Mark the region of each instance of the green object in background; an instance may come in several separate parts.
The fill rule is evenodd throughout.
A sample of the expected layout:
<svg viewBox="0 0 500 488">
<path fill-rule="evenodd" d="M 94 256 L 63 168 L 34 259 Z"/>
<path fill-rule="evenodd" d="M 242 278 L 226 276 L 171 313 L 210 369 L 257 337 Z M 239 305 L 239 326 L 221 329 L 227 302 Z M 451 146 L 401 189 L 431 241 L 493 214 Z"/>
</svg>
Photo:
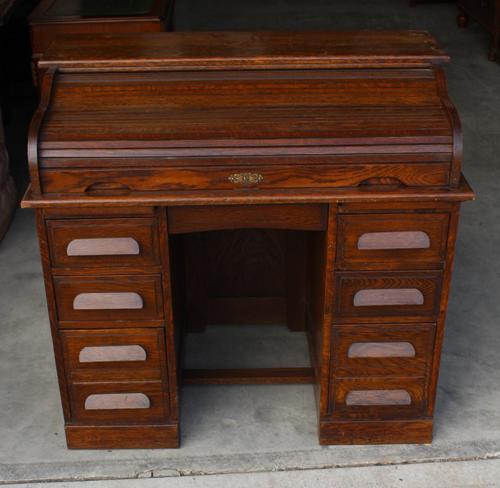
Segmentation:
<svg viewBox="0 0 500 488">
<path fill-rule="evenodd" d="M 130 16 L 147 15 L 151 10 L 154 4 L 155 0 L 55 0 L 51 7 L 47 10 L 46 15 L 53 17 L 96 17 L 119 16 Z"/>
</svg>

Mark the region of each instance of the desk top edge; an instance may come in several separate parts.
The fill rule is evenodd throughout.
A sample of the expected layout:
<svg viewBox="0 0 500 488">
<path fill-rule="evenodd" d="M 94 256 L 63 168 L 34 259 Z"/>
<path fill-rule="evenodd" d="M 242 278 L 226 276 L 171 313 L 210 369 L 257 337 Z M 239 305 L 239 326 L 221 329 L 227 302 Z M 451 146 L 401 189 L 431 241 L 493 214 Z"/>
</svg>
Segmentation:
<svg viewBox="0 0 500 488">
<path fill-rule="evenodd" d="M 422 67 L 449 61 L 449 57 L 438 45 L 431 35 L 422 31 L 373 31 L 234 32 L 159 32 L 131 34 L 76 35 L 59 38 L 59 42 L 53 43 L 39 62 L 41 68 L 55 67 L 64 71 L 154 70 L 187 70 L 268 69 L 330 69 L 352 67 Z"/>
</svg>

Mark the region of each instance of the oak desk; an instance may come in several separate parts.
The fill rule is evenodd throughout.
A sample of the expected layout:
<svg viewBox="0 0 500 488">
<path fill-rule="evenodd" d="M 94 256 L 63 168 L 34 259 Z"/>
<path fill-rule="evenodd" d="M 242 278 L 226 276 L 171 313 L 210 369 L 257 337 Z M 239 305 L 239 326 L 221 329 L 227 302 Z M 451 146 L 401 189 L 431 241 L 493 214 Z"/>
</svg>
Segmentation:
<svg viewBox="0 0 500 488">
<path fill-rule="evenodd" d="M 35 208 L 68 445 L 74 448 L 171 447 L 179 446 L 179 393 L 182 382 L 233 383 L 313 382 L 316 388 L 320 443 L 423 443 L 431 441 L 434 406 L 460 203 L 474 196 L 461 174 L 462 138 L 458 114 L 449 99 L 441 63 L 449 60 L 427 33 L 401 32 L 220 33 L 172 33 L 83 37 L 53 46 L 39 63 L 45 71 L 40 105 L 31 125 L 28 149 L 32 183 L 23 206 Z M 183 333 L 227 320 L 246 322 L 285 321 L 290 329 L 307 331 L 312 368 L 265 369 L 184 371 L 182 364 Z"/>
</svg>

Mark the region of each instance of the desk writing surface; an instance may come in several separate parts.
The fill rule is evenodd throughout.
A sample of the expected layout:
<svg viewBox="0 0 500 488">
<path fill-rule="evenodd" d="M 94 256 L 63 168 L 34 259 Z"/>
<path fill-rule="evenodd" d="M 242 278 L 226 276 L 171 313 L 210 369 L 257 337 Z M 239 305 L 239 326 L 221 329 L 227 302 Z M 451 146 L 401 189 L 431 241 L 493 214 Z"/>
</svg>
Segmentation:
<svg viewBox="0 0 500 488">
<path fill-rule="evenodd" d="M 56 66 L 61 70 L 73 68 L 98 70 L 108 68 L 134 70 L 174 70 L 191 69 L 208 71 L 230 69 L 248 70 L 253 69 L 289 69 L 295 67 L 300 69 L 368 67 L 419 67 L 450 60 L 446 54 L 427 33 L 418 31 L 356 31 L 352 32 L 330 31 L 313 31 L 309 32 L 199 32 L 147 33 L 135 38 L 127 35 L 77 36 L 60 42 L 49 48 L 40 63 L 42 67 Z"/>
</svg>

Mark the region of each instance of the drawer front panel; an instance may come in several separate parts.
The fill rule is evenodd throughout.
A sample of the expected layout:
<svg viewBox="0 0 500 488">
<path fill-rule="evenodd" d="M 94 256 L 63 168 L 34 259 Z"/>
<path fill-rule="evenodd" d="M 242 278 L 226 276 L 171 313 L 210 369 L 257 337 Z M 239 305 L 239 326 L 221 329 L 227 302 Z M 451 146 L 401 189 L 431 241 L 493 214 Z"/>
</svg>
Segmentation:
<svg viewBox="0 0 500 488">
<path fill-rule="evenodd" d="M 265 165 L 257 161 L 253 166 L 218 166 L 180 167 L 145 169 L 126 168 L 128 171 L 108 169 L 92 169 L 78 170 L 48 169 L 41 172 L 43 193 L 94 193 L 108 190 L 118 192 L 141 191 L 226 190 L 253 187 L 264 189 L 287 188 L 320 188 L 357 186 L 366 181 L 378 178 L 396 180 L 407 186 L 447 186 L 449 179 L 449 163 L 362 164 L 340 165 Z"/>
<path fill-rule="evenodd" d="M 164 334 L 162 329 L 109 329 L 111 330 L 62 331 L 61 335 L 63 344 L 66 369 L 70 382 L 90 382 L 159 380 L 165 376 L 165 355 Z"/>
<path fill-rule="evenodd" d="M 103 219 L 47 220 L 47 226 L 52 266 L 57 267 L 142 266 L 155 265 L 160 263 L 158 236 L 156 220 L 152 218 L 133 218 L 129 219 Z"/>
<path fill-rule="evenodd" d="M 387 376 L 412 376 L 421 377 L 425 376 L 432 358 L 435 326 L 431 324 L 395 326 L 391 325 L 356 326 L 340 326 L 335 328 L 333 338 L 334 344 L 333 373 L 336 378 L 344 377 Z"/>
<path fill-rule="evenodd" d="M 427 401 L 425 387 L 425 380 L 421 378 L 353 378 L 351 379 L 338 379 L 334 380 L 332 413 L 335 418 L 370 419 L 393 419 L 415 417 L 423 414 Z"/>
<path fill-rule="evenodd" d="M 337 268 L 342 269 L 411 269 L 436 268 L 442 265 L 445 259 L 449 218 L 448 214 L 379 214 L 339 215 L 337 259 Z"/>
<path fill-rule="evenodd" d="M 163 317 L 161 280 L 159 275 L 123 276 L 87 277 L 54 277 L 58 317 L 60 322 L 83 322 L 83 327 L 93 322 L 102 323 L 118 326 L 124 321 L 139 325 L 140 321 L 161 321 Z"/>
<path fill-rule="evenodd" d="M 74 383 L 70 390 L 73 420 L 111 423 L 141 423 L 164 420 L 168 415 L 168 404 L 161 382 L 153 382 L 103 383 Z"/>
<path fill-rule="evenodd" d="M 380 321 L 384 322 L 405 321 L 435 320 L 438 313 L 441 285 L 441 272 L 401 273 L 388 273 L 366 272 L 364 273 L 337 273 L 337 292 L 335 320 L 339 322 L 375 322 Z"/>
</svg>

